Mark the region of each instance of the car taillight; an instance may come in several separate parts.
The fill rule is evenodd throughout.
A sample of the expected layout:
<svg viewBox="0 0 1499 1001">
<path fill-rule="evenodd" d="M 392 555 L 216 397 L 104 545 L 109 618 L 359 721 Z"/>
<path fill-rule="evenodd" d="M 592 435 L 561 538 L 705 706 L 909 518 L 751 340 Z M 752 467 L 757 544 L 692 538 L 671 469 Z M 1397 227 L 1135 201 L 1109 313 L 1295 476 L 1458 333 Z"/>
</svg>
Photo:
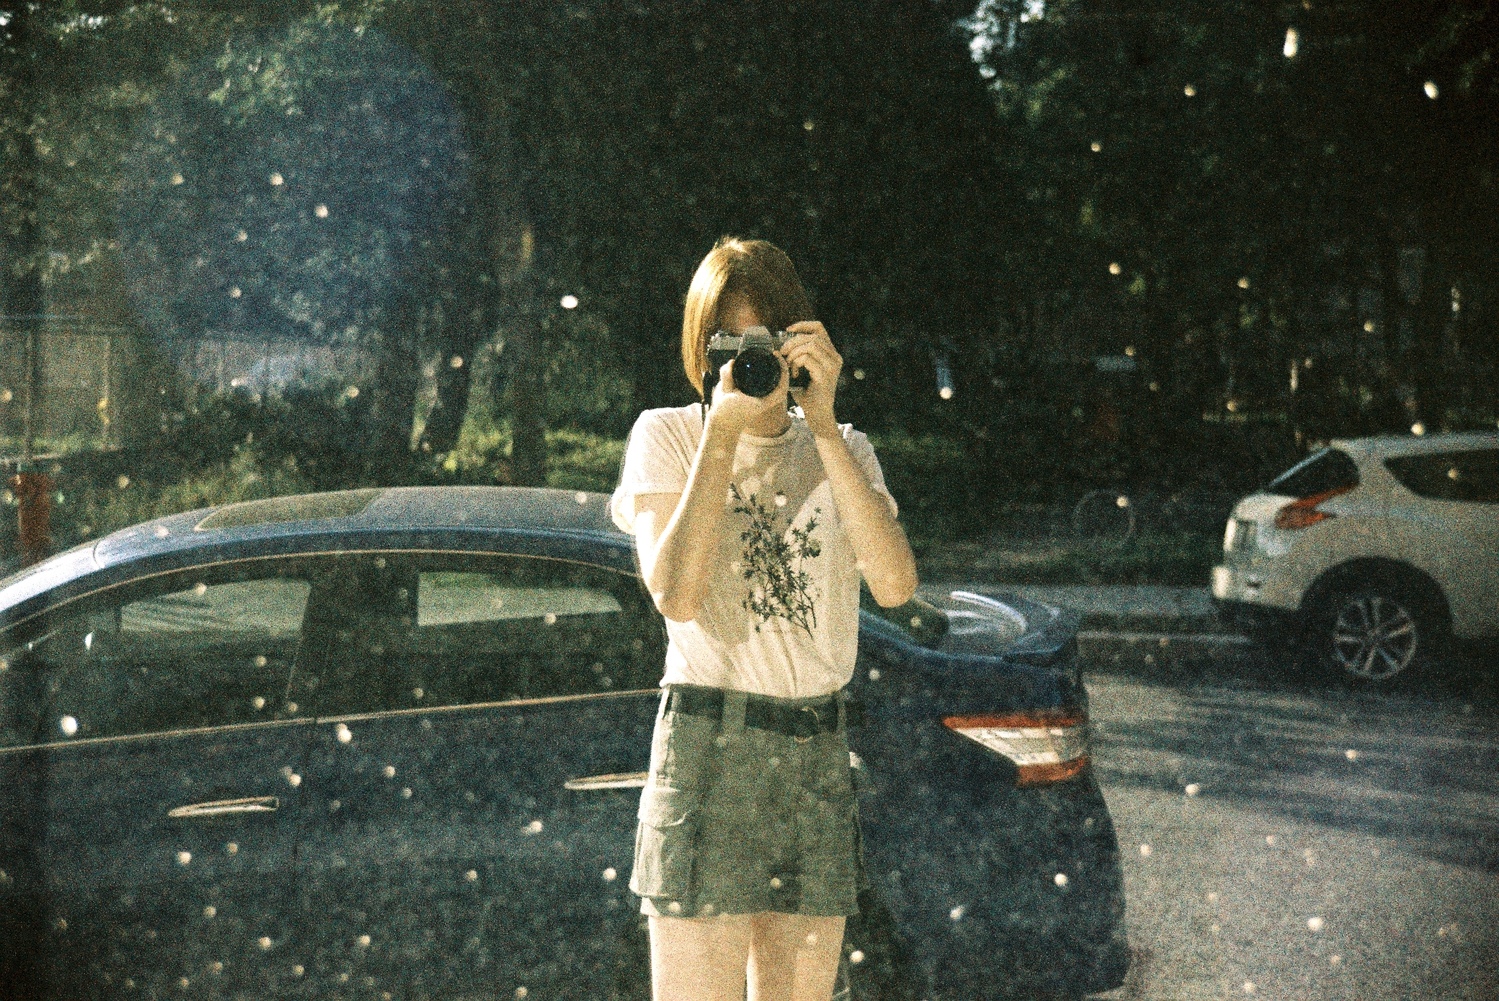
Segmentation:
<svg viewBox="0 0 1499 1001">
<path fill-rule="evenodd" d="M 947 728 L 1007 758 L 1016 765 L 1018 771 L 1017 786 L 1024 787 L 1046 785 L 1072 778 L 1090 767 L 1090 753 L 1087 716 L 1079 713 L 1042 713 L 1000 715 L 958 716 L 944 718 L 943 723 Z"/>
<path fill-rule="evenodd" d="M 1327 519 L 1335 517 L 1335 513 L 1318 510 L 1317 505 L 1333 497 L 1349 492 L 1354 486 L 1349 485 L 1313 495 L 1290 502 L 1278 510 L 1274 519 L 1276 529 L 1289 530 L 1303 529 Z"/>
</svg>

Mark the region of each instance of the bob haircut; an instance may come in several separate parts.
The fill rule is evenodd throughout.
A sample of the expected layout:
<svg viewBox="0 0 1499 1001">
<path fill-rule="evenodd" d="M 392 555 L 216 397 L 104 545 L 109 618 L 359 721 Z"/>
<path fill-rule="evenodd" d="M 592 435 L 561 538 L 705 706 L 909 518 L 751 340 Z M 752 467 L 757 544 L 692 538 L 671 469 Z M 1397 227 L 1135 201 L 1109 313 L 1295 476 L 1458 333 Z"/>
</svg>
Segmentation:
<svg viewBox="0 0 1499 1001">
<path fill-rule="evenodd" d="M 815 318 L 813 308 L 788 255 L 765 240 L 746 240 L 727 236 L 720 238 L 698 266 L 686 296 L 682 332 L 681 349 L 685 375 L 702 397 L 703 375 L 707 368 L 707 344 L 713 334 L 721 328 L 721 306 L 725 299 L 742 299 L 772 332 L 783 330 L 791 324 Z"/>
</svg>

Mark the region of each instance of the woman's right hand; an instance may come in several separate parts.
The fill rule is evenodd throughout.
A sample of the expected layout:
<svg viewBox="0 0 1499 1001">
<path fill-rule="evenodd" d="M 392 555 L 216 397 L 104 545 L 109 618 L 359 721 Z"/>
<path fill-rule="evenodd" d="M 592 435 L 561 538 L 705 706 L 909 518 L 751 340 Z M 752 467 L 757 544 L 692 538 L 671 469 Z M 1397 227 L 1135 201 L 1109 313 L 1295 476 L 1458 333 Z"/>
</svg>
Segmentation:
<svg viewBox="0 0 1499 1001">
<path fill-rule="evenodd" d="M 783 411 L 789 387 L 789 378 L 785 362 L 781 361 L 781 378 L 777 387 L 764 397 L 754 397 L 740 391 L 734 385 L 732 374 L 732 359 L 721 367 L 718 381 L 713 390 L 711 407 L 708 414 L 708 425 L 737 441 L 740 433 L 766 419 L 777 411 Z"/>
</svg>

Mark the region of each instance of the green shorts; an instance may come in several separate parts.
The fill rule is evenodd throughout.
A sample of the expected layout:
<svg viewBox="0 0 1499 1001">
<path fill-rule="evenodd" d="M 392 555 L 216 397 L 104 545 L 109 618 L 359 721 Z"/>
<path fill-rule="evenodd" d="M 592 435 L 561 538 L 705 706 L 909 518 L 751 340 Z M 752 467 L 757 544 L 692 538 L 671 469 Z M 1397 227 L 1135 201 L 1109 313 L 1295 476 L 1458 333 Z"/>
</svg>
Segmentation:
<svg viewBox="0 0 1499 1001">
<path fill-rule="evenodd" d="M 654 732 L 649 775 L 639 808 L 634 868 L 629 888 L 642 898 L 642 914 L 691 917 L 764 912 L 844 917 L 858 913 L 856 900 L 864 880 L 849 751 L 844 727 L 802 738 L 744 725 L 745 693 L 724 692 L 723 719 L 673 712 L 659 711 Z M 793 707 L 812 699 L 775 700 Z"/>
</svg>

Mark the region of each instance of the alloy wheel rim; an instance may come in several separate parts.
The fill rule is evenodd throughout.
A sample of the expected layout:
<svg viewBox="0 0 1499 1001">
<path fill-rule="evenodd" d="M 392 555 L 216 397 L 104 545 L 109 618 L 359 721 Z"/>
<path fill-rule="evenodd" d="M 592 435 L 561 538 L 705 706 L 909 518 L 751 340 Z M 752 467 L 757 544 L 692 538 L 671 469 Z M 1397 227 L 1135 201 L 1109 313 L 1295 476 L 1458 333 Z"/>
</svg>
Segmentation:
<svg viewBox="0 0 1499 1001">
<path fill-rule="evenodd" d="M 1419 641 L 1415 620 L 1401 603 L 1378 595 L 1358 595 L 1347 600 L 1340 606 L 1333 628 L 1333 654 L 1340 666 L 1351 675 L 1369 680 L 1382 680 L 1394 676 L 1407 668 L 1415 657 Z"/>
</svg>

